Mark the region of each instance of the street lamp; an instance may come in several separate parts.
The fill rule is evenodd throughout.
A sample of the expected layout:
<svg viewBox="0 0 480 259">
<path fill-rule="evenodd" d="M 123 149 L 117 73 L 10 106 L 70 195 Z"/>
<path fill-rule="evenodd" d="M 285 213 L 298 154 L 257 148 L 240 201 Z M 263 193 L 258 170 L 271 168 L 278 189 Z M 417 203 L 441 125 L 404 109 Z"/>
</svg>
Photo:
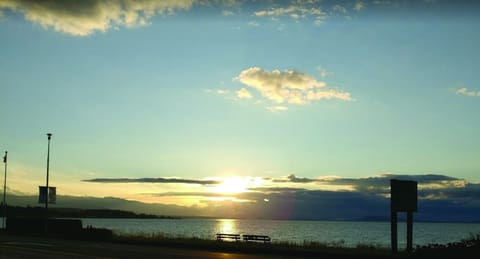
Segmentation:
<svg viewBox="0 0 480 259">
<path fill-rule="evenodd" d="M 49 195 L 49 162 L 50 146 L 50 142 L 52 134 L 53 133 L 47 133 L 48 141 L 47 159 L 47 163 L 46 180 L 46 196 L 45 207 L 48 211 Z"/>
</svg>

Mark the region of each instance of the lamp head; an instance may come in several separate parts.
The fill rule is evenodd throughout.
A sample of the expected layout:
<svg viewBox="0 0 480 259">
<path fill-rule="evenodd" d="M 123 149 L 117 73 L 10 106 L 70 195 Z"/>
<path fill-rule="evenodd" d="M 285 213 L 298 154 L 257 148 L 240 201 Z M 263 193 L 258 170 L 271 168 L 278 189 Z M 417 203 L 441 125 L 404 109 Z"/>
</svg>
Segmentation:
<svg viewBox="0 0 480 259">
<path fill-rule="evenodd" d="M 52 133 L 47 133 L 46 135 L 48 136 L 48 140 L 50 140 L 51 139 Z"/>
</svg>

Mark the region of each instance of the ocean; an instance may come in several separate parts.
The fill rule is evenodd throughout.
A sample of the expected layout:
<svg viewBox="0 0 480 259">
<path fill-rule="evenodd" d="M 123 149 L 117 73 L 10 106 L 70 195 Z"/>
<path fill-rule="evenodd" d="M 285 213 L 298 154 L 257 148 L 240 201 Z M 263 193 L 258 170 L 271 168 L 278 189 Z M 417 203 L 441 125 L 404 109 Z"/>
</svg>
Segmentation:
<svg viewBox="0 0 480 259">
<path fill-rule="evenodd" d="M 358 245 L 373 245 L 385 247 L 390 247 L 390 222 L 363 222 L 341 221 L 301 221 L 279 220 L 254 220 L 232 219 L 105 219 L 83 218 L 82 222 L 84 227 L 89 226 L 112 229 L 115 233 L 134 234 L 159 234 L 170 237 L 194 237 L 204 239 L 215 239 L 215 233 L 251 234 L 266 235 L 271 237 L 273 242 L 287 242 L 299 244 L 318 242 L 333 245 L 339 245 L 347 247 L 354 247 Z M 442 244 L 459 241 L 464 238 L 468 238 L 470 234 L 480 234 L 480 224 L 462 223 L 431 223 L 419 222 L 414 224 L 414 246 L 433 243 Z M 398 222 L 398 236 L 399 248 L 404 248 L 406 244 L 406 222 Z"/>
</svg>

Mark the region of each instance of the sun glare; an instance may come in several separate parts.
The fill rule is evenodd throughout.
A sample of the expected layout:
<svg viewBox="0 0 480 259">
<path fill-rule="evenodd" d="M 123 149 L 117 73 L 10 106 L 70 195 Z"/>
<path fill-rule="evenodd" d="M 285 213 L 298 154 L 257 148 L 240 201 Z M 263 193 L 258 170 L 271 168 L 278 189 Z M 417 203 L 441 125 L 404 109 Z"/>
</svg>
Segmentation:
<svg viewBox="0 0 480 259">
<path fill-rule="evenodd" d="M 249 179 L 240 177 L 230 177 L 224 179 L 221 184 L 214 188 L 215 192 L 229 194 L 237 193 L 241 193 L 247 191 L 249 187 Z"/>
</svg>

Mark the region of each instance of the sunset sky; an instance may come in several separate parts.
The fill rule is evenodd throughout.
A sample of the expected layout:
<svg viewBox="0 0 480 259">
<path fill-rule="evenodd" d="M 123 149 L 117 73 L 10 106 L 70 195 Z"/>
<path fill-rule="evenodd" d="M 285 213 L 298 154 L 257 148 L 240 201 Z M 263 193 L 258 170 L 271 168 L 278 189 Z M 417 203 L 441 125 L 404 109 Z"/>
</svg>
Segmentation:
<svg viewBox="0 0 480 259">
<path fill-rule="evenodd" d="M 8 187 L 10 192 L 20 194 L 37 194 L 39 185 L 45 185 L 47 132 L 53 133 L 51 144 L 51 185 L 56 186 L 58 195 L 113 197 L 156 203 L 206 206 L 214 200 L 250 201 L 254 192 L 260 202 L 270 202 L 265 190 L 288 191 L 299 190 L 358 191 L 365 179 L 382 179 L 391 175 L 435 175 L 440 176 L 421 185 L 427 189 L 479 187 L 480 177 L 480 5 L 475 1 L 335 1 L 301 0 L 281 1 L 216 0 L 118 1 L 103 0 L 81 1 L 20 1 L 0 0 L 0 151 L 8 150 Z"/>
</svg>

